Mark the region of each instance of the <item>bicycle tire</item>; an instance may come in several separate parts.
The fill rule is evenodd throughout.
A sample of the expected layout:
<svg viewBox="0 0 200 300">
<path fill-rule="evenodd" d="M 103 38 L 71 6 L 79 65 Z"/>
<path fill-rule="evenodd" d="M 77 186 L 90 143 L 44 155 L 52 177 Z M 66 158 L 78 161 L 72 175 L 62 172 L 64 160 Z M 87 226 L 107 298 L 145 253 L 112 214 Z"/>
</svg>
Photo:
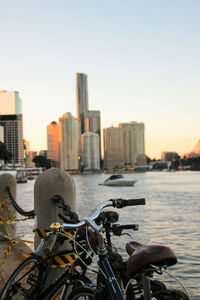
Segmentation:
<svg viewBox="0 0 200 300">
<path fill-rule="evenodd" d="M 88 287 L 80 287 L 82 288 L 78 288 L 71 292 L 68 298 L 66 299 L 69 300 L 94 300 L 96 295 L 96 292 Z"/>
<path fill-rule="evenodd" d="M 23 261 L 14 271 L 11 275 L 3 289 L 1 294 L 0 297 L 1 300 L 8 300 L 15 299 L 19 300 L 26 299 L 26 300 L 31 299 L 30 297 L 37 288 L 39 284 L 41 276 L 42 276 L 41 268 L 41 264 L 39 263 L 43 260 L 39 257 L 35 256 L 32 255 Z"/>
<path fill-rule="evenodd" d="M 85 284 L 89 284 L 91 283 L 90 279 L 85 276 L 79 274 L 75 274 L 72 279 L 71 284 L 70 282 L 68 293 L 67 291 L 66 299 L 68 299 L 68 297 L 72 292 L 73 290 L 78 288 Z M 51 300 L 56 300 L 60 298 L 62 291 L 66 283 L 66 279 L 63 280 L 59 282 L 59 283 L 51 294 L 49 294 L 48 299 Z"/>
</svg>

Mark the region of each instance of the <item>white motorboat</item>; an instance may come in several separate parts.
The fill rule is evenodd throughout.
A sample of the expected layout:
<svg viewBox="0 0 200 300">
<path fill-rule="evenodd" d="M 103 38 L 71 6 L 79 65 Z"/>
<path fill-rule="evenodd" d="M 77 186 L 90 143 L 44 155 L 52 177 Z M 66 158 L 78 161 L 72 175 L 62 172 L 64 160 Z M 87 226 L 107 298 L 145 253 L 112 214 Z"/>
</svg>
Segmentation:
<svg viewBox="0 0 200 300">
<path fill-rule="evenodd" d="M 26 170 L 20 169 L 18 171 L 17 169 L 16 178 L 17 183 L 27 183 L 28 179 L 27 181 L 27 175 Z"/>
<path fill-rule="evenodd" d="M 136 182 L 136 180 L 132 180 L 124 178 L 125 177 L 121 174 L 114 174 L 112 175 L 103 182 L 105 183 L 101 183 L 98 185 L 114 186 L 133 186 Z"/>
</svg>

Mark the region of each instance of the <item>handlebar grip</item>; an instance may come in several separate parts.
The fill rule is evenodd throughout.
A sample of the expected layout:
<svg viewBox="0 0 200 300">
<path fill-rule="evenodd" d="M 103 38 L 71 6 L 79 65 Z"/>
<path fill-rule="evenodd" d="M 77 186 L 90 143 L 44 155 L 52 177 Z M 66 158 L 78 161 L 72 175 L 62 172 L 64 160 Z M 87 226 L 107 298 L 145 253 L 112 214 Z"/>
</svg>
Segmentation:
<svg viewBox="0 0 200 300">
<path fill-rule="evenodd" d="M 141 198 L 137 199 L 128 199 L 124 201 L 126 201 L 126 205 L 124 206 L 130 206 L 141 205 L 145 205 L 146 201 L 145 202 L 145 198 Z"/>
<path fill-rule="evenodd" d="M 143 205 L 145 205 L 145 198 L 133 199 L 123 199 L 119 198 L 121 199 L 113 199 L 109 200 L 112 201 L 113 207 L 120 208 L 122 208 L 128 206 Z"/>
</svg>

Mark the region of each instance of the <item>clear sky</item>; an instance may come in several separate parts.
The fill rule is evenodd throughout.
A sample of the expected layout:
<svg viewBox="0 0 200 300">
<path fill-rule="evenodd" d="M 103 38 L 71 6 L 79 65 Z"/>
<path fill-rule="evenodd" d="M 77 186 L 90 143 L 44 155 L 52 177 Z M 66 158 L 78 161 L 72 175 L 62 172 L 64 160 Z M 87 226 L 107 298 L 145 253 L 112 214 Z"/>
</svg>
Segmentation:
<svg viewBox="0 0 200 300">
<path fill-rule="evenodd" d="M 145 123 L 146 155 L 159 158 L 162 151 L 176 151 L 180 154 L 191 151 L 194 146 L 200 138 L 200 16 L 200 0 L 124 0 L 76 0 L 72 1 L 64 0 L 0 0 L 0 90 L 19 90 L 23 103 L 24 129 L 24 137 L 31 143 L 31 150 L 37 150 L 46 149 L 46 126 L 53 120 L 57 121 L 66 111 L 76 115 L 75 73 L 80 72 L 88 75 L 89 102 L 89 109 L 101 110 L 102 128 L 124 122 L 136 121 Z"/>
</svg>

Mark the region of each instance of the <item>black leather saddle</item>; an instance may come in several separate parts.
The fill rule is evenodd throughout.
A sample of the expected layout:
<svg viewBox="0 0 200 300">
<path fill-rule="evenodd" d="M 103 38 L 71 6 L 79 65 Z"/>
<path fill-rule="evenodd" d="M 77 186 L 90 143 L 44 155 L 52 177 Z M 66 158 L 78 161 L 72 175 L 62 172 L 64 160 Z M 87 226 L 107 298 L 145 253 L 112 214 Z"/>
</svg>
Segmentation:
<svg viewBox="0 0 200 300">
<path fill-rule="evenodd" d="M 127 252 L 130 256 L 127 262 L 127 271 L 129 274 L 134 273 L 136 273 L 149 265 L 159 266 L 160 267 L 173 265 L 177 263 L 177 258 L 173 251 L 168 247 L 167 246 L 157 245 L 143 245 L 134 241 L 133 241 L 126 244 L 126 250 Z"/>
</svg>

